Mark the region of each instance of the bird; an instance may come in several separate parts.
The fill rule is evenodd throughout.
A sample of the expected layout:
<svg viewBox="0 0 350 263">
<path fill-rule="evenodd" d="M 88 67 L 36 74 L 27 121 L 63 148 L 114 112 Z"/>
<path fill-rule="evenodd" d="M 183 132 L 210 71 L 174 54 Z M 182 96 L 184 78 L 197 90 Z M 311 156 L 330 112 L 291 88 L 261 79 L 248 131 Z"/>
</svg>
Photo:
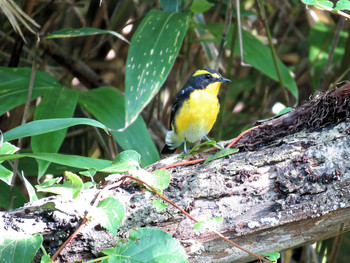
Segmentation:
<svg viewBox="0 0 350 263">
<path fill-rule="evenodd" d="M 219 87 L 225 82 L 231 82 L 229 79 L 222 77 L 220 73 L 211 69 L 199 69 L 190 76 L 187 82 L 177 95 L 171 110 L 170 123 L 170 129 L 166 132 L 165 145 L 161 153 L 164 154 L 173 154 L 179 146 L 184 142 L 184 153 L 188 152 L 186 143 L 189 142 L 194 143 L 203 139 L 211 140 L 207 136 L 216 121 L 220 106 Z"/>
</svg>

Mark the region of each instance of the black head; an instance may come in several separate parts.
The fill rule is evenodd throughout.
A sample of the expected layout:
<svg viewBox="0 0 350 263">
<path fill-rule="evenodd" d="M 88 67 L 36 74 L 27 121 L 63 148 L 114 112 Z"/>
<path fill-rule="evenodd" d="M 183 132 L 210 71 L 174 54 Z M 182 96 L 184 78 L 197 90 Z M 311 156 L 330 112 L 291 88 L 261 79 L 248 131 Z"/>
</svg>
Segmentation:
<svg viewBox="0 0 350 263">
<path fill-rule="evenodd" d="M 217 82 L 230 82 L 230 80 L 222 77 L 220 73 L 214 70 L 210 69 L 200 69 L 195 72 L 189 79 L 187 83 L 191 86 L 196 89 L 200 89 L 204 88 L 209 84 Z"/>
</svg>

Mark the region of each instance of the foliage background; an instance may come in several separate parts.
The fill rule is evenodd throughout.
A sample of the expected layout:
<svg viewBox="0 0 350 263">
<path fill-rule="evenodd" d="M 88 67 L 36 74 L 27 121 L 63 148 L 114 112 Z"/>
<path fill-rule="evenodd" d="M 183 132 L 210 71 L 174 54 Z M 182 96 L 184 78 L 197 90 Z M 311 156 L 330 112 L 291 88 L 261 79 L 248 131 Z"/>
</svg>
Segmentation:
<svg viewBox="0 0 350 263">
<path fill-rule="evenodd" d="M 219 0 L 206 1 L 126 0 L 85 1 L 44 1 L 28 0 L 15 2 L 41 27 L 37 28 L 33 22 L 23 22 L 18 18 L 23 37 L 16 33 L 8 17 L 0 13 L 0 28 L 0 130 L 4 133 L 20 126 L 25 111 L 25 121 L 58 118 L 95 118 L 104 125 L 113 130 L 110 136 L 95 127 L 79 125 L 44 134 L 28 137 L 20 136 L 20 141 L 11 141 L 19 146 L 21 153 L 58 153 L 69 156 L 74 155 L 111 160 L 122 150 L 133 149 L 140 153 L 142 165 L 148 165 L 158 160 L 168 125 L 171 106 L 177 92 L 197 68 L 215 68 L 232 81 L 230 86 L 224 86 L 221 91 L 222 106 L 219 117 L 210 136 L 218 141 L 232 138 L 261 119 L 269 118 L 285 107 L 292 107 L 300 104 L 316 91 L 323 91 L 334 87 L 341 81 L 349 79 L 350 53 L 349 23 L 341 16 L 295 1 L 239 1 L 242 33 L 244 61 L 252 66 L 241 65 L 236 2 Z M 66 170 L 74 171 L 97 167 L 83 167 L 66 163 L 54 163 L 57 157 L 51 157 L 47 160 L 32 158 L 22 158 L 19 162 L 7 161 L 1 164 L 9 171 L 21 172 L 34 185 L 50 177 L 60 176 Z M 28 196 L 21 180 L 17 177 L 16 181 L 7 183 L 0 181 L 1 196 L 0 205 L 3 209 L 20 206 L 27 201 Z M 332 255 L 332 247 L 341 243 L 338 237 L 337 243 L 321 242 L 316 246 L 288 252 L 286 256 L 294 254 L 293 259 L 283 262 L 301 262 L 310 249 L 317 249 L 320 260 Z M 33 66 L 37 70 L 29 109 L 24 109 Z M 346 262 L 344 245 L 340 245 L 338 262 Z M 156 30 L 144 21 L 155 22 L 157 18 L 163 19 Z M 277 68 L 272 55 L 273 49 L 279 59 Z M 349 242 L 349 234 L 344 234 L 342 244 Z M 331 1 L 303 1 L 307 2 L 327 4 Z M 95 180 L 100 181 L 104 175 L 97 173 Z M 7 1 L 0 1 L 4 11 Z M 43 134 L 48 126 L 40 126 Z M 10 195 L 15 196 L 12 206 Z M 146 79 L 147 72 L 154 75 Z M 165 55 L 167 46 L 171 51 Z M 55 35 L 56 30 L 64 30 Z M 142 41 L 136 43 L 138 36 Z M 153 81 L 158 84 L 147 85 Z M 136 68 L 131 70 L 134 63 Z"/>
</svg>

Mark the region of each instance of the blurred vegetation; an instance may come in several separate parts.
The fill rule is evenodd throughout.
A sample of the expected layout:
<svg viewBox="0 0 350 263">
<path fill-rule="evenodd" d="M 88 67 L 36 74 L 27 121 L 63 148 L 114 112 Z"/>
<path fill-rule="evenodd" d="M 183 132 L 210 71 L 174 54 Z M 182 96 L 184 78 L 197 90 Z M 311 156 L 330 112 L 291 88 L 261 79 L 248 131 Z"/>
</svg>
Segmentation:
<svg viewBox="0 0 350 263">
<path fill-rule="evenodd" d="M 285 1 L 177 0 L 142 0 L 138 1 L 126 0 L 59 1 L 39 0 L 13 1 L 0 0 L 0 81 L 0 130 L 4 135 L 22 124 L 38 120 L 59 118 L 68 121 L 47 133 L 54 121 L 44 124 L 36 123 L 37 134 L 30 134 L 27 126 L 20 130 L 11 142 L 30 158 L 4 161 L 0 169 L 0 188 L 2 192 L 0 204 L 3 209 L 20 206 L 27 201 L 28 195 L 19 176 L 12 176 L 13 172 L 24 175 L 33 186 L 51 176 L 61 176 L 64 171 L 92 170 L 96 172 L 103 169 L 102 163 L 89 165 L 73 156 L 82 156 L 112 161 L 122 150 L 136 150 L 141 156 L 141 163 L 144 167 L 158 160 L 168 125 L 171 107 L 177 92 L 197 68 L 211 68 L 219 70 L 224 77 L 231 79 L 231 85 L 222 87 L 220 114 L 210 136 L 218 141 L 231 139 L 261 119 L 269 118 L 285 108 L 296 106 L 308 99 L 312 93 L 332 88 L 350 76 L 350 24 L 337 10 L 346 11 L 350 7 L 349 1 L 339 1 L 334 10 L 321 10 L 325 5 L 332 9 L 333 3 L 329 1 Z M 311 246 L 291 252 L 298 256 L 286 262 L 322 262 L 335 253 L 330 244 L 326 250 L 319 244 L 317 248 L 322 258 L 303 261 Z M 349 243 L 349 235 L 345 234 L 342 239 L 335 239 L 338 244 L 339 257 L 336 262 L 350 257 L 345 244 Z M 95 118 L 100 123 L 76 123 L 90 125 L 69 125 L 73 118 Z M 96 127 L 113 129 L 109 135 Z M 101 181 L 104 175 L 97 173 L 95 181 Z M 71 162 L 64 162 L 64 157 L 71 158 Z M 33 154 L 48 153 L 44 157 Z M 28 101 L 28 89 L 32 94 Z"/>
</svg>

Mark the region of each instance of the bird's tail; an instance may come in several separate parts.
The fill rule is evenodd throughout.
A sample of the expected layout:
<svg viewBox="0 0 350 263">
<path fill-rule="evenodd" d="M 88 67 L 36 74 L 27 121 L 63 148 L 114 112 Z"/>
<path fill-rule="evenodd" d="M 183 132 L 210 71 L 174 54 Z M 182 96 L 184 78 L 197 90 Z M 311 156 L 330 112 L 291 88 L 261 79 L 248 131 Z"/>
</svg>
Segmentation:
<svg viewBox="0 0 350 263">
<path fill-rule="evenodd" d="M 182 144 L 183 140 L 176 135 L 174 131 L 175 130 L 168 130 L 166 136 L 165 141 L 166 143 L 161 153 L 164 154 L 171 154 L 175 152 L 177 147 L 178 147 Z"/>
</svg>

